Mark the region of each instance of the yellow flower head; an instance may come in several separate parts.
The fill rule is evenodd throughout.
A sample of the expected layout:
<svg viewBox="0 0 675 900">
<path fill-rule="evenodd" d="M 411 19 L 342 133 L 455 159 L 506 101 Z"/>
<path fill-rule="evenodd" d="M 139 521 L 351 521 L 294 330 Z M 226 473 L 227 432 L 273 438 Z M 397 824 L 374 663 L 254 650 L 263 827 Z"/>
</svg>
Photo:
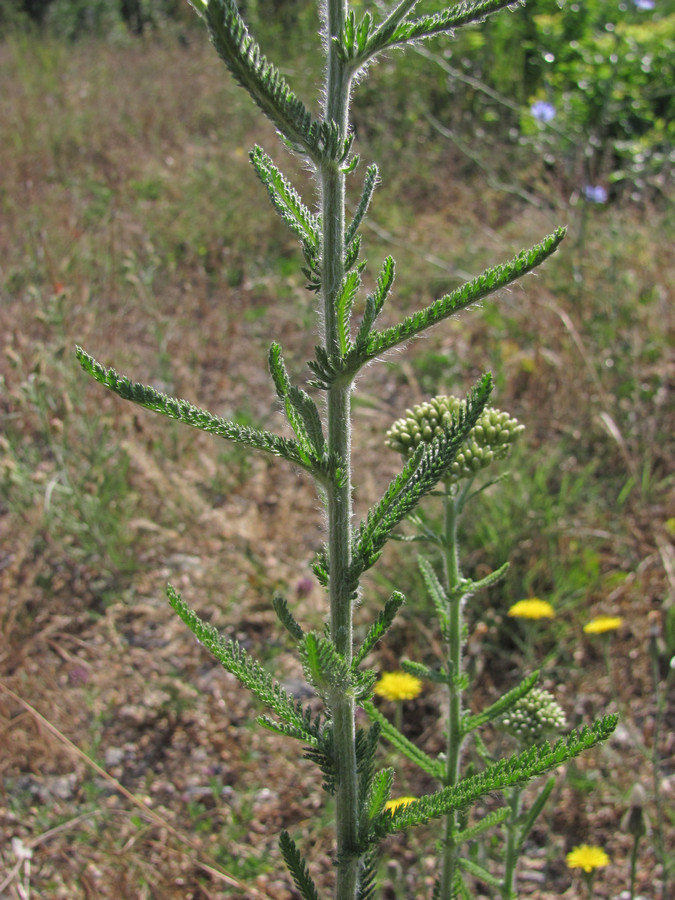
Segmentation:
<svg viewBox="0 0 675 900">
<path fill-rule="evenodd" d="M 508 615 L 511 617 L 531 619 L 551 618 L 555 617 L 555 612 L 553 606 L 546 601 L 536 598 L 529 598 L 517 602 L 509 608 Z"/>
<path fill-rule="evenodd" d="M 397 671 L 384 674 L 377 683 L 374 688 L 374 693 L 379 696 L 391 701 L 397 701 L 410 700 L 416 698 L 420 693 L 422 689 L 422 682 L 414 676 L 402 671 Z"/>
<path fill-rule="evenodd" d="M 387 801 L 385 805 L 385 810 L 392 813 L 401 807 L 405 807 L 416 801 L 417 798 L 410 796 L 403 796 Z"/>
<path fill-rule="evenodd" d="M 601 615 L 594 618 L 584 626 L 583 631 L 588 634 L 600 634 L 615 630 L 621 627 L 624 620 L 620 617 L 614 617 L 605 615 Z"/>
<path fill-rule="evenodd" d="M 566 860 L 568 868 L 581 868 L 588 874 L 597 868 L 603 867 L 608 865 L 610 861 L 608 856 L 603 849 L 585 844 L 576 847 L 566 855 Z"/>
</svg>

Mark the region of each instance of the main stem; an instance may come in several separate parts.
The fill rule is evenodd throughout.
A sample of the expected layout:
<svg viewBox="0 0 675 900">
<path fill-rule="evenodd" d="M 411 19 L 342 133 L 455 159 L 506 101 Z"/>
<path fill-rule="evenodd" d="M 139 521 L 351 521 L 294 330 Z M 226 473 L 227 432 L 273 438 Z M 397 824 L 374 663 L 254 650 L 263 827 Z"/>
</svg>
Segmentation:
<svg viewBox="0 0 675 900">
<path fill-rule="evenodd" d="M 328 538 L 330 573 L 329 591 L 331 637 L 336 649 L 349 664 L 352 657 L 352 618 L 353 596 L 348 577 L 351 560 L 351 426 L 350 403 L 351 384 L 338 381 L 328 390 L 327 405 L 328 446 L 333 457 L 341 460 L 342 473 L 339 482 L 335 479 L 328 489 Z M 329 697 L 333 715 L 336 780 L 336 816 L 337 874 L 335 900 L 355 900 L 357 895 L 360 860 L 358 853 L 358 789 L 355 747 L 355 706 L 353 696 L 336 688 Z M 325 347 L 330 354 L 340 354 L 337 312 L 337 300 L 344 275 L 345 241 L 345 176 L 339 163 L 328 160 L 321 163 L 319 171 L 323 233 L 321 269 Z M 332 39 L 342 32 L 347 10 L 346 0 L 327 0 L 325 34 L 327 58 L 324 109 L 325 120 L 337 122 L 344 137 L 348 134 L 350 76 L 335 50 Z"/>
</svg>

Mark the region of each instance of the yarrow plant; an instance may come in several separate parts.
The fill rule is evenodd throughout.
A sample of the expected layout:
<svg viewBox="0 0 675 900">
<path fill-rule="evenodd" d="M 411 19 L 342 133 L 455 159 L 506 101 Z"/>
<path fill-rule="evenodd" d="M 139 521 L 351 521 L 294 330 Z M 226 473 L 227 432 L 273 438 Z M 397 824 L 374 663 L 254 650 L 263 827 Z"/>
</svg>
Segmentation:
<svg viewBox="0 0 675 900">
<path fill-rule="evenodd" d="M 505 567 L 476 583 L 460 575 L 452 537 L 475 474 L 511 440 L 516 425 L 490 409 L 491 377 L 484 374 L 464 399 L 443 405 L 435 422 L 403 462 L 401 470 L 360 523 L 355 523 L 352 514 L 351 400 L 358 372 L 388 352 L 531 272 L 555 252 L 566 233 L 563 228 L 394 323 L 383 313 L 394 283 L 395 265 L 391 256 L 382 261 L 371 292 L 363 291 L 362 226 L 380 177 L 376 164 L 367 165 L 352 216 L 347 215 L 347 191 L 359 164 L 350 117 L 352 91 L 380 55 L 476 23 L 508 6 L 512 0 L 471 0 L 433 12 L 417 12 L 417 0 L 401 0 L 385 12 L 358 11 L 345 0 L 327 0 L 321 6 L 323 82 L 315 91 L 322 101 L 317 110 L 290 87 L 277 65 L 265 56 L 233 0 L 191 0 L 226 68 L 277 130 L 285 150 L 296 154 L 315 176 L 315 197 L 303 198 L 265 149 L 255 146 L 249 160 L 282 221 L 298 239 L 304 260 L 301 271 L 310 292 L 318 296 L 320 341 L 308 365 L 311 375 L 302 385 L 288 371 L 281 346 L 273 341 L 267 354 L 271 382 L 293 437 L 247 427 L 117 374 L 78 348 L 79 362 L 93 378 L 124 399 L 244 447 L 287 460 L 313 480 L 326 512 L 326 542 L 314 561 L 313 572 L 326 595 L 326 626 L 319 632 L 306 630 L 283 595 L 274 596 L 273 608 L 297 649 L 308 681 L 318 698 L 315 705 L 296 698 L 238 642 L 229 640 L 196 613 L 171 585 L 167 590 L 170 605 L 201 642 L 257 699 L 265 711 L 257 719 L 263 727 L 300 743 L 306 758 L 317 765 L 326 792 L 334 798 L 335 900 L 369 900 L 375 896 L 378 848 L 388 835 L 438 818 L 446 823 L 439 851 L 441 872 L 433 896 L 446 900 L 463 887 L 461 873 L 487 878 L 461 851 L 466 841 L 505 820 L 501 810 L 471 827 L 466 811 L 485 795 L 516 790 L 609 737 L 617 720 L 609 715 L 553 743 L 541 743 L 492 762 L 471 775 L 460 774 L 460 749 L 466 737 L 514 707 L 535 685 L 532 675 L 481 714 L 468 715 L 462 711 L 462 606 L 474 592 L 497 581 Z M 398 527 L 440 485 L 445 501 L 446 528 L 442 539 L 447 578 L 444 587 L 429 563 L 420 563 L 438 610 L 441 631 L 455 668 L 409 671 L 415 678 L 427 677 L 448 687 L 451 737 L 448 758 L 433 760 L 400 735 L 371 703 L 377 676 L 365 663 L 394 620 L 405 598 L 397 591 L 376 611 L 362 641 L 354 640 L 353 615 L 357 602 L 369 608 L 360 583 Z M 377 753 L 382 733 L 437 780 L 440 788 L 414 800 L 406 796 L 391 806 L 392 769 L 378 767 Z M 296 842 L 285 829 L 280 836 L 281 853 L 303 900 L 318 900 L 320 893 Z M 520 819 L 511 828 L 513 863 L 525 837 Z M 373 717 L 369 728 L 357 727 L 356 712 L 361 706 Z M 501 890 L 504 899 L 514 894 L 508 877 Z"/>
</svg>

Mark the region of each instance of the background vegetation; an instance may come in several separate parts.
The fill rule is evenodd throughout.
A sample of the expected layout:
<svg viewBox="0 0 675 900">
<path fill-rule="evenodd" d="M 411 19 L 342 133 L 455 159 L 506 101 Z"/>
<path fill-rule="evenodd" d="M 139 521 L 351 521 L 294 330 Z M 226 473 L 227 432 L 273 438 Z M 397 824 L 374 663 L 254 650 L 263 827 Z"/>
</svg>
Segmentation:
<svg viewBox="0 0 675 900">
<path fill-rule="evenodd" d="M 270 834 L 300 822 L 321 851 L 320 793 L 288 767 L 274 737 L 242 727 L 245 700 L 165 608 L 163 584 L 188 585 L 202 613 L 285 668 L 291 686 L 299 679 L 268 600 L 277 586 L 297 597 L 306 619 L 322 622 L 321 593 L 307 576 L 322 525 L 307 484 L 284 469 L 126 408 L 83 379 L 71 351 L 76 342 L 142 380 L 254 425 L 278 424 L 263 365 L 272 321 L 292 363 L 301 366 L 315 342 L 294 245 L 278 227 L 246 159 L 250 145 L 271 141 L 180 4 L 138 3 L 144 26 L 136 28 L 128 5 L 0 1 L 0 119 L 3 124 L 3 164 L 0 173 L 0 668 L 2 684 L 48 718 L 51 727 L 1 690 L 0 816 L 3 832 L 21 841 L 3 846 L 3 889 L 51 897 L 290 897 Z M 405 311 L 414 295 L 432 298 L 567 221 L 571 231 L 561 251 L 521 288 L 412 347 L 412 357 L 364 373 L 357 417 L 357 512 L 366 509 L 398 465 L 383 445 L 384 431 L 407 407 L 436 393 L 462 392 L 485 367 L 496 375 L 498 404 L 527 425 L 508 479 L 484 494 L 462 536 L 475 575 L 511 554 L 510 578 L 476 601 L 470 638 L 478 690 L 488 697 L 530 664 L 518 625 L 504 615 L 512 601 L 535 594 L 555 604 L 557 617 L 536 630 L 537 654 L 546 655 L 545 686 L 554 690 L 573 724 L 608 704 L 624 712 L 623 729 L 605 750 L 567 772 L 528 851 L 523 896 L 577 896 L 563 853 L 582 839 L 605 846 L 613 863 L 596 881 L 599 896 L 617 896 L 627 885 L 631 838 L 620 826 L 635 781 L 646 788 L 653 837 L 641 844 L 638 886 L 653 898 L 673 836 L 672 805 L 657 810 L 655 788 L 667 799 L 675 788 L 666 760 L 674 753 L 672 708 L 659 718 L 654 679 L 663 691 L 672 644 L 675 513 L 672 467 L 673 215 L 666 188 L 672 167 L 674 15 L 641 3 L 544 3 L 504 16 L 403 68 L 395 55 L 372 71 L 357 97 L 356 122 L 362 159 L 377 159 L 384 180 L 371 216 L 369 256 L 376 259 L 395 247 L 400 272 L 394 304 Z M 433 638 L 414 560 L 393 548 L 382 571 L 404 565 L 410 602 L 377 664 L 395 669 L 402 654 L 421 660 Z M 317 28 L 313 6 L 258 0 L 248 11 L 268 25 L 265 40 L 277 49 L 294 26 L 309 49 Z M 439 699 L 431 692 L 405 708 L 408 735 L 432 749 Z M 625 623 L 609 648 L 610 677 L 601 642 L 582 635 L 582 626 L 595 613 L 619 614 Z M 417 884 L 405 842 L 393 849 L 392 882 Z M 67 737 L 147 805 L 141 810 L 64 742 Z M 294 56 L 284 71 L 292 85 L 304 81 L 311 64 Z M 405 794 L 423 789 L 403 767 L 397 784 Z M 246 886 L 239 889 L 206 869 L 209 865 Z M 368 586 L 375 593 L 390 587 L 381 573 Z"/>
</svg>

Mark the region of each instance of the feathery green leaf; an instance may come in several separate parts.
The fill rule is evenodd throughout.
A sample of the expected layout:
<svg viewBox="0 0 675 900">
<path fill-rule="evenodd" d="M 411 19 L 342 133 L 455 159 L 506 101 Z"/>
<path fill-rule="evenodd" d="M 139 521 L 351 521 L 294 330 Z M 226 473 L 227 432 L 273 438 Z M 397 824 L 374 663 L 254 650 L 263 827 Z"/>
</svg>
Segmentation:
<svg viewBox="0 0 675 900">
<path fill-rule="evenodd" d="M 302 628 L 296 620 L 290 610 L 286 599 L 281 593 L 275 593 L 273 600 L 273 607 L 280 621 L 295 640 L 302 641 L 304 637 L 304 632 Z"/>
<path fill-rule="evenodd" d="M 389 14 L 375 29 L 371 27 L 364 45 L 358 47 L 358 52 L 353 53 L 352 57 L 360 65 L 379 51 L 391 44 L 392 38 L 406 18 L 410 15 L 419 0 L 401 0 Z"/>
<path fill-rule="evenodd" d="M 390 815 L 384 813 L 373 825 L 371 840 L 376 842 L 401 829 L 424 823 L 441 816 L 452 810 L 468 806 L 486 794 L 518 785 L 524 785 L 534 778 L 555 768 L 610 737 L 616 726 L 618 719 L 617 715 L 607 715 L 579 732 L 575 731 L 553 744 L 544 743 L 496 763 L 482 772 L 462 779 L 458 784 L 446 787 L 435 793 L 423 797 L 404 807 L 400 807 Z"/>
<path fill-rule="evenodd" d="M 168 600 L 173 609 L 200 641 L 213 655 L 227 671 L 231 673 L 294 732 L 293 736 L 297 737 L 313 747 L 319 746 L 321 737 L 320 716 L 314 716 L 310 708 L 303 709 L 302 704 L 280 686 L 270 674 L 235 641 L 224 639 L 215 627 L 204 621 L 187 604 L 170 584 L 167 589 Z"/>
<path fill-rule="evenodd" d="M 355 653 L 352 663 L 352 670 L 357 668 L 391 626 L 398 611 L 405 602 L 405 596 L 396 590 L 386 601 L 375 622 L 371 625 L 361 646 Z"/>
<path fill-rule="evenodd" d="M 368 813 L 375 776 L 375 761 L 379 743 L 380 727 L 374 722 L 368 730 L 359 729 L 356 733 L 355 744 L 355 751 L 357 767 L 358 790 L 359 828 L 361 834 L 367 834 L 371 820 L 380 810 L 371 817 Z"/>
<path fill-rule="evenodd" d="M 314 120 L 308 110 L 292 91 L 275 66 L 267 60 L 242 19 L 234 0 L 211 0 L 202 12 L 216 50 L 239 84 L 247 90 L 254 101 L 279 130 L 295 150 L 307 153 L 316 163 L 325 158 L 343 160 L 349 151 L 351 140 L 341 133 L 337 123 Z"/>
<path fill-rule="evenodd" d="M 316 764 L 319 768 L 323 777 L 322 787 L 328 794 L 332 795 L 336 792 L 337 778 L 334 756 L 334 739 L 332 727 L 332 723 L 327 723 L 322 730 L 321 739 L 317 747 L 308 747 L 304 754 L 304 758 Z"/>
<path fill-rule="evenodd" d="M 325 467 L 325 442 L 320 414 L 316 405 L 306 392 L 292 385 L 285 366 L 280 345 L 275 342 L 270 345 L 268 357 L 270 370 L 278 396 L 284 403 L 287 418 L 297 437 L 299 446 L 306 456 L 308 463 Z"/>
<path fill-rule="evenodd" d="M 360 270 L 356 269 L 348 273 L 344 279 L 336 302 L 337 316 L 339 332 L 340 351 L 344 356 L 351 347 L 350 329 L 352 308 L 361 282 Z"/>
<path fill-rule="evenodd" d="M 361 243 L 361 236 L 357 235 L 350 244 L 346 246 L 344 262 L 344 271 L 349 272 L 356 265 L 360 251 Z M 357 268 L 358 268 L 359 274 L 365 267 L 367 261 L 362 261 Z"/>
<path fill-rule="evenodd" d="M 354 344 L 354 360 L 359 366 L 362 352 L 367 349 L 369 335 L 376 320 L 383 307 L 384 303 L 393 284 L 395 272 L 395 265 L 392 257 L 388 256 L 384 261 L 382 269 L 378 277 L 376 290 L 374 294 L 368 296 L 364 313 Z"/>
<path fill-rule="evenodd" d="M 376 819 L 383 811 L 386 803 L 389 801 L 396 771 L 392 768 L 385 768 L 377 773 L 374 777 L 371 784 L 369 792 L 364 805 L 366 818 L 369 821 Z"/>
<path fill-rule="evenodd" d="M 373 20 L 370 12 L 366 12 L 360 23 L 356 25 L 356 15 L 354 10 L 349 10 L 346 17 L 341 35 L 333 39 L 341 59 L 346 62 L 360 55 L 365 51 L 373 26 Z"/>
<path fill-rule="evenodd" d="M 299 194 L 262 149 L 256 145 L 249 155 L 258 177 L 267 189 L 272 203 L 282 219 L 300 239 L 306 251 L 317 257 L 320 249 L 320 228 L 318 220 L 303 203 Z"/>
<path fill-rule="evenodd" d="M 194 406 L 187 400 L 167 396 L 151 387 L 131 381 L 126 377 L 118 374 L 113 368 L 105 368 L 78 346 L 75 353 L 84 370 L 100 383 L 124 399 L 219 437 L 279 456 L 311 472 L 313 467 L 305 453 L 298 443 L 269 432 L 248 428 L 216 416 L 205 410 Z"/>
<path fill-rule="evenodd" d="M 535 824 L 556 784 L 556 780 L 555 776 L 551 776 L 547 781 L 533 804 L 524 816 L 520 828 L 519 837 L 517 847 L 518 852 L 521 852 L 524 844 L 528 836 Z"/>
<path fill-rule="evenodd" d="M 419 679 L 430 681 L 434 683 L 447 685 L 452 683 L 452 676 L 442 668 L 436 670 L 431 668 L 425 664 L 406 659 L 401 659 L 401 669 L 405 672 Z"/>
<path fill-rule="evenodd" d="M 450 604 L 446 591 L 432 565 L 424 556 L 418 556 L 418 566 L 437 613 L 440 620 L 442 630 L 446 631 L 449 621 L 449 610 Z"/>
<path fill-rule="evenodd" d="M 461 856 L 456 860 L 459 867 L 474 877 L 495 888 L 501 888 L 501 880 L 475 861 L 466 857 Z"/>
<path fill-rule="evenodd" d="M 457 844 L 465 843 L 474 840 L 488 830 L 504 822 L 510 816 L 510 808 L 505 806 L 484 814 L 478 822 L 462 830 L 454 835 L 454 839 Z"/>
<path fill-rule="evenodd" d="M 279 843 L 282 855 L 297 888 L 303 900 L 319 900 L 319 895 L 314 882 L 309 873 L 307 865 L 296 845 L 285 828 L 280 834 Z"/>
<path fill-rule="evenodd" d="M 370 701 L 365 701 L 360 704 L 371 721 L 377 723 L 381 729 L 382 736 L 390 742 L 393 746 L 425 772 L 441 782 L 444 776 L 444 767 L 442 762 L 431 758 L 401 733 Z"/>
<path fill-rule="evenodd" d="M 466 734 L 486 724 L 511 709 L 515 704 L 529 693 L 536 684 L 539 678 L 539 671 L 537 670 L 523 679 L 519 684 L 477 715 L 470 715 L 465 718 L 462 724 L 463 733 Z"/>
<path fill-rule="evenodd" d="M 460 584 L 462 595 L 466 598 L 470 597 L 482 590 L 492 586 L 504 578 L 510 566 L 509 562 L 505 562 L 502 566 L 477 581 L 469 580 L 465 580 Z"/>
<path fill-rule="evenodd" d="M 319 636 L 314 633 L 305 634 L 304 642 L 301 649 L 303 665 L 307 679 L 323 696 L 329 688 L 339 687 L 345 691 L 355 686 L 354 677 L 348 665 L 330 640 Z"/>
<path fill-rule="evenodd" d="M 378 848 L 376 847 L 367 850 L 363 855 L 356 898 L 356 900 L 375 900 L 375 894 L 377 887 L 376 879 L 377 873 Z"/>
<path fill-rule="evenodd" d="M 397 325 L 380 332 L 371 332 L 361 364 L 368 360 L 373 359 L 387 350 L 419 334 L 428 328 L 464 309 L 474 303 L 507 286 L 534 269 L 555 252 L 566 233 L 566 229 L 560 228 L 531 248 L 522 252 L 505 264 L 487 269 L 478 277 L 464 284 L 425 308 L 413 314 Z"/>
<path fill-rule="evenodd" d="M 356 235 L 358 229 L 368 210 L 374 190 L 378 183 L 379 171 L 376 164 L 372 164 L 367 168 L 364 181 L 361 197 L 353 218 L 351 222 L 347 227 L 345 234 L 345 246 L 349 246 Z"/>
<path fill-rule="evenodd" d="M 417 40 L 428 38 L 444 33 L 448 33 L 459 27 L 482 21 L 487 16 L 495 13 L 513 4 L 513 0 L 467 0 L 448 9 L 410 21 L 404 21 L 394 30 L 385 46 L 396 46 L 405 45 Z"/>
</svg>

